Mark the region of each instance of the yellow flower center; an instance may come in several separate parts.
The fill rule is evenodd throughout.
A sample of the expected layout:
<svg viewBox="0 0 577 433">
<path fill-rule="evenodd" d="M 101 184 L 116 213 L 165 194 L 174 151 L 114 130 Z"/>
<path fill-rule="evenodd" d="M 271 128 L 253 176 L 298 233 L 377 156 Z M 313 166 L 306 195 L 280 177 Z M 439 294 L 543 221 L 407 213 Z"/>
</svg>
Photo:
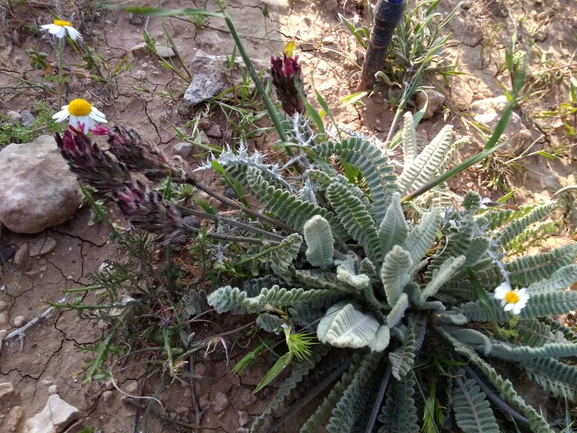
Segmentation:
<svg viewBox="0 0 577 433">
<path fill-rule="evenodd" d="M 505 296 L 505 301 L 509 304 L 515 304 L 519 301 L 520 297 L 519 296 L 516 292 L 512 291 L 509 291 Z"/>
<path fill-rule="evenodd" d="M 65 27 L 72 27 L 72 25 L 70 22 L 62 20 L 56 19 L 53 22 L 53 24 L 58 26 Z"/>
<path fill-rule="evenodd" d="M 87 116 L 92 112 L 92 107 L 90 103 L 82 99 L 75 99 L 69 103 L 68 110 L 69 114 L 75 116 Z"/>
</svg>

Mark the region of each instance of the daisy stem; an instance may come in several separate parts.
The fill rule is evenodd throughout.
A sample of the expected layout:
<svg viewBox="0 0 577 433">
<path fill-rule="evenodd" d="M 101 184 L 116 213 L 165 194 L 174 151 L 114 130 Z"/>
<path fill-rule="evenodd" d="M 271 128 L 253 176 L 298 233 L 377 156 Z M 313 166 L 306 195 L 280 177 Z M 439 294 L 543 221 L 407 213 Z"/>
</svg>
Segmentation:
<svg viewBox="0 0 577 433">
<path fill-rule="evenodd" d="M 58 51 L 57 49 L 59 60 L 59 77 L 58 81 L 59 87 L 59 107 L 63 107 L 63 81 L 62 77 L 63 63 L 63 55 L 65 43 L 65 38 L 60 38 L 58 41 Z"/>
</svg>

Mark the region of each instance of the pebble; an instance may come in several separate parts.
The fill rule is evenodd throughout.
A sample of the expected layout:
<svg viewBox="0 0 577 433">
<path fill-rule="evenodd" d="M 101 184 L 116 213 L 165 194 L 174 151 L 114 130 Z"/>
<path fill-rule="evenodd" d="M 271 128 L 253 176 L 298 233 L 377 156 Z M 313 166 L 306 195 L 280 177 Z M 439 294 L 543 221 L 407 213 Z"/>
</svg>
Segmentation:
<svg viewBox="0 0 577 433">
<path fill-rule="evenodd" d="M 247 411 L 244 411 L 240 410 L 242 411 L 237 411 L 238 421 L 240 426 L 246 426 L 248 423 L 250 419 Z"/>
<path fill-rule="evenodd" d="M 33 116 L 31 112 L 27 110 L 22 110 L 21 115 L 21 119 L 20 119 L 23 126 L 28 127 L 32 126 L 34 123 L 36 119 L 34 115 Z"/>
<path fill-rule="evenodd" d="M 109 390 L 102 392 L 102 398 L 104 402 L 108 402 L 112 396 L 113 395 L 113 391 Z"/>
<path fill-rule="evenodd" d="M 138 382 L 136 381 L 132 381 L 126 388 L 126 392 L 130 394 L 134 394 L 138 392 Z"/>
<path fill-rule="evenodd" d="M 0 312 L 0 326 L 8 324 L 8 313 L 6 312 Z"/>
<path fill-rule="evenodd" d="M 19 424 L 24 414 L 24 409 L 20 406 L 14 406 L 9 412 L 4 425 L 5 425 L 6 431 L 11 433 L 16 432 Z"/>
<path fill-rule="evenodd" d="M 207 136 L 211 137 L 220 138 L 222 137 L 222 133 L 220 125 L 216 124 L 212 124 L 208 130 L 206 132 Z"/>
<path fill-rule="evenodd" d="M 5 301 L 0 301 L 0 311 L 4 310 L 5 309 L 7 305 Z"/>
<path fill-rule="evenodd" d="M 21 118 L 21 116 L 19 112 L 15 111 L 8 111 L 6 114 L 9 120 L 20 120 Z"/>
<path fill-rule="evenodd" d="M 334 44 L 335 40 L 336 39 L 332 36 L 326 36 L 322 41 L 323 45 L 327 45 Z"/>
<path fill-rule="evenodd" d="M 58 392 L 58 386 L 55 384 L 48 386 L 48 392 L 50 395 L 57 394 Z"/>
<path fill-rule="evenodd" d="M 14 392 L 14 387 L 11 382 L 3 382 L 5 383 L 0 383 L 0 399 L 1 399 L 10 395 Z"/>
<path fill-rule="evenodd" d="M 241 399 L 245 405 L 245 406 L 249 406 L 257 400 L 257 397 L 248 389 L 244 389 L 241 394 Z"/>
<path fill-rule="evenodd" d="M 19 267 L 24 264 L 25 261 L 29 251 L 29 247 L 28 243 L 22 243 L 18 248 L 14 256 L 14 264 L 18 267 Z"/>
<path fill-rule="evenodd" d="M 42 256 L 51 252 L 56 248 L 57 243 L 55 239 L 51 237 L 47 236 L 46 238 L 36 240 L 30 245 L 29 250 L 29 256 L 33 257 L 37 257 Z"/>
<path fill-rule="evenodd" d="M 136 26 L 140 26 L 144 24 L 145 22 L 145 18 L 143 15 L 130 13 L 129 16 L 129 23 L 132 25 Z"/>
<path fill-rule="evenodd" d="M 202 131 L 205 131 L 209 129 L 212 125 L 212 124 L 208 119 L 204 118 L 203 118 L 199 120 L 198 125 L 198 129 Z"/>
<path fill-rule="evenodd" d="M 18 328 L 24 324 L 26 320 L 24 316 L 20 315 L 22 316 L 18 316 L 13 319 L 13 325 Z"/>
<path fill-rule="evenodd" d="M 102 319 L 101 318 L 98 322 L 98 325 L 97 325 L 99 329 L 104 330 L 108 329 L 108 323 L 107 323 Z"/>
<path fill-rule="evenodd" d="M 225 410 L 229 403 L 229 402 L 225 394 L 221 392 L 217 392 L 214 401 L 213 406 L 213 410 L 215 414 L 219 414 Z"/>
<path fill-rule="evenodd" d="M 175 144 L 173 148 L 174 154 L 181 156 L 183 158 L 185 158 L 189 156 L 194 146 L 192 143 L 184 142 L 180 142 Z"/>
<path fill-rule="evenodd" d="M 204 409 L 209 407 L 211 403 L 210 400 L 209 394 L 205 394 L 199 398 L 199 405 L 201 409 Z"/>
<path fill-rule="evenodd" d="M 158 45 L 154 48 L 156 48 L 157 54 L 161 57 L 166 58 L 170 58 L 175 56 L 175 54 L 172 48 L 167 46 Z"/>
</svg>

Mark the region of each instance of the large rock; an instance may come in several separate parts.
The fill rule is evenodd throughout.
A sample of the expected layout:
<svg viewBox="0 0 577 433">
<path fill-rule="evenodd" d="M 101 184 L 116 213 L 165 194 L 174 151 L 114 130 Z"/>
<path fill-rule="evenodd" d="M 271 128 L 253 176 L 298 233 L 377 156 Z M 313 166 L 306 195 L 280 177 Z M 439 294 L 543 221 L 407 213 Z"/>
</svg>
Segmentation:
<svg viewBox="0 0 577 433">
<path fill-rule="evenodd" d="M 212 98 L 232 87 L 243 85 L 242 76 L 240 72 L 240 65 L 245 65 L 240 59 L 235 59 L 235 63 L 232 69 L 229 68 L 229 61 L 228 57 L 223 55 L 219 56 L 210 55 L 199 49 L 191 63 L 190 68 L 193 78 L 191 83 L 185 93 L 184 98 L 191 106 Z M 264 65 L 262 61 L 255 59 L 251 59 L 251 63 L 257 71 L 263 69 Z"/>
<path fill-rule="evenodd" d="M 5 224 L 7 228 L 16 233 L 38 233 L 49 227 L 63 223 L 73 215 L 82 203 L 82 195 L 75 176 L 70 172 L 66 163 L 60 153 L 52 136 L 41 136 L 31 143 L 19 144 L 10 144 L 0 154 L 0 221 Z"/>
<path fill-rule="evenodd" d="M 62 400 L 57 393 L 49 396 L 47 403 L 43 411 L 26 421 L 24 428 L 25 433 L 55 433 L 60 432 L 73 421 L 80 417 L 80 410 Z"/>
</svg>

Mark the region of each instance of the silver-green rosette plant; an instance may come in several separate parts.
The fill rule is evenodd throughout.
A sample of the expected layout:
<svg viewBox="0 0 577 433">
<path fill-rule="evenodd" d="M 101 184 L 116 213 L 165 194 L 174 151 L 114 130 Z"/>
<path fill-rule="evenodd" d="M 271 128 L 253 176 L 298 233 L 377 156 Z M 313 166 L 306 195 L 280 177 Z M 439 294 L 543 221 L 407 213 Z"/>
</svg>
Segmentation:
<svg viewBox="0 0 577 433">
<path fill-rule="evenodd" d="M 299 431 L 315 433 L 322 424 L 330 432 L 402 432 L 435 431 L 490 432 L 513 431 L 552 432 L 557 429 L 518 393 L 509 379 L 523 375 L 556 398 L 574 401 L 577 389 L 577 370 L 570 360 L 577 355 L 577 334 L 551 317 L 577 308 L 577 293 L 566 289 L 577 280 L 577 244 L 573 243 L 532 255 L 508 254 L 553 231 L 556 224 L 538 222 L 551 212 L 553 203 L 530 205 L 517 210 L 485 207 L 479 195 L 471 191 L 457 203 L 443 184 L 411 203 L 401 198 L 447 171 L 453 152 L 463 141 L 453 142 L 451 126 L 445 127 L 432 142 L 419 151 L 412 119 L 408 114 L 403 131 L 404 167 L 398 177 L 389 159 L 374 141 L 358 136 L 317 144 L 301 143 L 309 168 L 295 181 L 288 181 L 278 168 L 263 164 L 260 155 L 249 156 L 246 150 L 222 153 L 218 161 L 226 173 L 259 200 L 266 212 L 293 230 L 279 245 L 254 247 L 245 263 L 260 263 L 260 276 L 239 287 L 223 286 L 208 296 L 208 302 L 220 313 L 258 314 L 257 324 L 269 332 L 279 332 L 288 325 L 315 333 L 320 343 L 311 347 L 309 355 L 293 364 L 292 372 L 251 428 L 255 433 L 296 387 L 318 368 L 326 370 L 331 363 L 333 373 L 320 383 L 321 388 L 333 384 L 322 402 Z M 359 188 L 325 161 L 334 158 L 357 169 L 365 181 Z M 292 138 L 299 143 L 297 128 Z"/>
</svg>

